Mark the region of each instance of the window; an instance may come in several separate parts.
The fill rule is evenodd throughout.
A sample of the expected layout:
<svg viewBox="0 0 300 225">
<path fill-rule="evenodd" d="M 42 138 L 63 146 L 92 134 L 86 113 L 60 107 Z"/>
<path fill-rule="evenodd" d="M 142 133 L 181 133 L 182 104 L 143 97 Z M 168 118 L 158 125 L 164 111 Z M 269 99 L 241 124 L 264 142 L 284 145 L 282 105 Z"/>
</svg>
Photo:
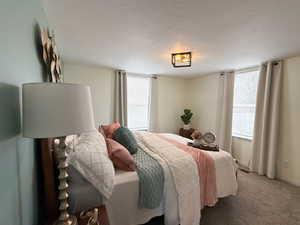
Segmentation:
<svg viewBox="0 0 300 225">
<path fill-rule="evenodd" d="M 150 84 L 150 78 L 145 77 L 141 75 L 141 77 L 131 75 L 127 75 L 127 86 L 128 108 L 128 128 L 135 130 L 148 130 L 149 126 L 149 112 Z"/>
<path fill-rule="evenodd" d="M 237 73 L 235 76 L 234 99 L 233 106 L 233 114 L 232 131 L 232 135 L 234 136 L 248 139 L 252 139 L 253 135 L 255 115 L 256 99 L 256 95 L 258 82 L 259 74 L 258 70 L 251 70 L 253 71 Z"/>
</svg>

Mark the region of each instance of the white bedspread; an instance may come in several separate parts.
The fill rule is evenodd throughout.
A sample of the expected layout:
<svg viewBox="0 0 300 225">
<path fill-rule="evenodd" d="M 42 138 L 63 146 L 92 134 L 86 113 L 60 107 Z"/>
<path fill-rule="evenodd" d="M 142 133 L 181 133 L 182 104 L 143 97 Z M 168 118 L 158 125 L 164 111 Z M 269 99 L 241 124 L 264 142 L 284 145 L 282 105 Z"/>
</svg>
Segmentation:
<svg viewBox="0 0 300 225">
<path fill-rule="evenodd" d="M 172 144 L 160 138 L 156 135 L 152 133 L 146 132 L 138 132 L 136 136 L 140 141 L 144 143 L 149 150 L 157 154 L 165 161 L 169 168 L 174 182 L 177 194 L 176 199 L 177 197 L 178 203 L 178 207 L 179 221 L 181 225 L 199 225 L 201 213 L 200 192 L 198 169 L 197 165 L 192 156 L 183 151 Z"/>
<path fill-rule="evenodd" d="M 236 177 L 237 166 L 232 156 L 227 152 L 220 150 L 219 152 L 207 151 L 205 152 L 207 153 L 213 158 L 215 162 L 216 172 L 217 194 L 217 197 L 220 198 L 232 195 L 236 195 L 237 194 L 238 186 L 237 182 Z M 173 134 L 160 134 L 162 135 L 171 138 L 180 142 L 186 144 L 192 140 Z"/>
<path fill-rule="evenodd" d="M 136 225 L 145 223 L 154 217 L 159 216 L 164 214 L 169 215 L 165 219 L 165 225 L 178 225 L 179 223 L 177 200 L 177 193 L 174 189 L 174 184 L 171 183 L 170 173 L 165 173 L 165 190 L 166 188 L 164 199 L 160 206 L 155 209 L 142 209 L 138 208 L 139 188 L 138 174 L 135 172 L 116 171 L 115 180 L 115 187 L 112 195 L 107 204 L 108 215 L 110 220 L 110 225 Z M 231 155 L 225 151 L 213 152 L 208 152 L 215 161 L 217 185 L 217 196 L 220 198 L 232 195 L 236 195 L 237 191 L 236 170 L 236 166 Z M 176 140 L 182 143 L 186 143 L 191 140 L 172 134 L 160 134 Z"/>
</svg>

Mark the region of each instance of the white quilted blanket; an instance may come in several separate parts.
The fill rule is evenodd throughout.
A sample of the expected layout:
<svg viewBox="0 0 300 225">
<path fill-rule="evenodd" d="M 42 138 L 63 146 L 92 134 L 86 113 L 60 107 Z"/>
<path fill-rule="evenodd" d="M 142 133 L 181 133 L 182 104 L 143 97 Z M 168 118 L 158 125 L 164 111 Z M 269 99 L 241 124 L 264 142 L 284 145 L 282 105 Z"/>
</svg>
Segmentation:
<svg viewBox="0 0 300 225">
<path fill-rule="evenodd" d="M 171 144 L 161 139 L 155 135 L 147 132 L 137 132 L 136 135 L 139 141 L 140 141 L 146 145 L 148 149 L 157 154 L 165 161 L 169 168 L 174 181 L 175 187 L 178 195 L 179 219 L 181 225 L 200 225 L 201 208 L 199 198 L 200 200 L 200 195 L 199 178 L 197 165 L 192 157 L 181 150 L 176 148 Z"/>
<path fill-rule="evenodd" d="M 77 140 L 74 147 L 74 151 L 71 151 L 69 155 L 69 161 L 73 166 L 75 168 L 100 192 L 105 199 L 109 199 L 112 193 L 114 186 L 114 179 L 115 171 L 112 163 L 108 156 L 105 140 L 103 136 L 97 131 L 82 133 Z"/>
<path fill-rule="evenodd" d="M 163 203 L 164 211 L 164 224 L 167 225 L 176 225 L 180 224 L 178 216 L 178 207 L 177 194 L 174 182 L 169 168 L 164 159 L 163 159 L 156 153 L 152 151 L 144 145 L 144 143 L 136 136 L 138 132 L 139 131 L 135 132 L 135 136 L 140 147 L 146 152 L 158 161 L 162 167 L 164 171 L 164 182 L 165 180 L 164 187 Z"/>
</svg>

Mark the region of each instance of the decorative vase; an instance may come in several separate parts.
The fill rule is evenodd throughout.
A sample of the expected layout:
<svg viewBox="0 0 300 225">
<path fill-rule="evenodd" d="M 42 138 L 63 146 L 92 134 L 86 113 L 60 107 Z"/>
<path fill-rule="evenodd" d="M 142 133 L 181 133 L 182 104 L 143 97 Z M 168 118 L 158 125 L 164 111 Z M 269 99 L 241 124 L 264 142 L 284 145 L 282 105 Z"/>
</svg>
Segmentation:
<svg viewBox="0 0 300 225">
<path fill-rule="evenodd" d="M 188 130 L 190 129 L 190 124 L 184 124 L 183 127 L 183 129 Z"/>
</svg>

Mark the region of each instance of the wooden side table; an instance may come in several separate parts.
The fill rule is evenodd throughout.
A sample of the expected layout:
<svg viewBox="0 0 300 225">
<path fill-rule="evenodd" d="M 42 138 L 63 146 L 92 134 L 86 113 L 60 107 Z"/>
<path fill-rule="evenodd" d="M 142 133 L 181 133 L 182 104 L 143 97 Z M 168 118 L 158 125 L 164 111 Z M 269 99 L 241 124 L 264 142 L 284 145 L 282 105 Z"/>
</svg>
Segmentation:
<svg viewBox="0 0 300 225">
<path fill-rule="evenodd" d="M 180 128 L 179 133 L 180 136 L 190 139 L 192 139 L 191 134 L 192 136 L 192 133 L 196 130 L 192 128 L 191 128 L 187 130 L 182 128 Z"/>
</svg>

